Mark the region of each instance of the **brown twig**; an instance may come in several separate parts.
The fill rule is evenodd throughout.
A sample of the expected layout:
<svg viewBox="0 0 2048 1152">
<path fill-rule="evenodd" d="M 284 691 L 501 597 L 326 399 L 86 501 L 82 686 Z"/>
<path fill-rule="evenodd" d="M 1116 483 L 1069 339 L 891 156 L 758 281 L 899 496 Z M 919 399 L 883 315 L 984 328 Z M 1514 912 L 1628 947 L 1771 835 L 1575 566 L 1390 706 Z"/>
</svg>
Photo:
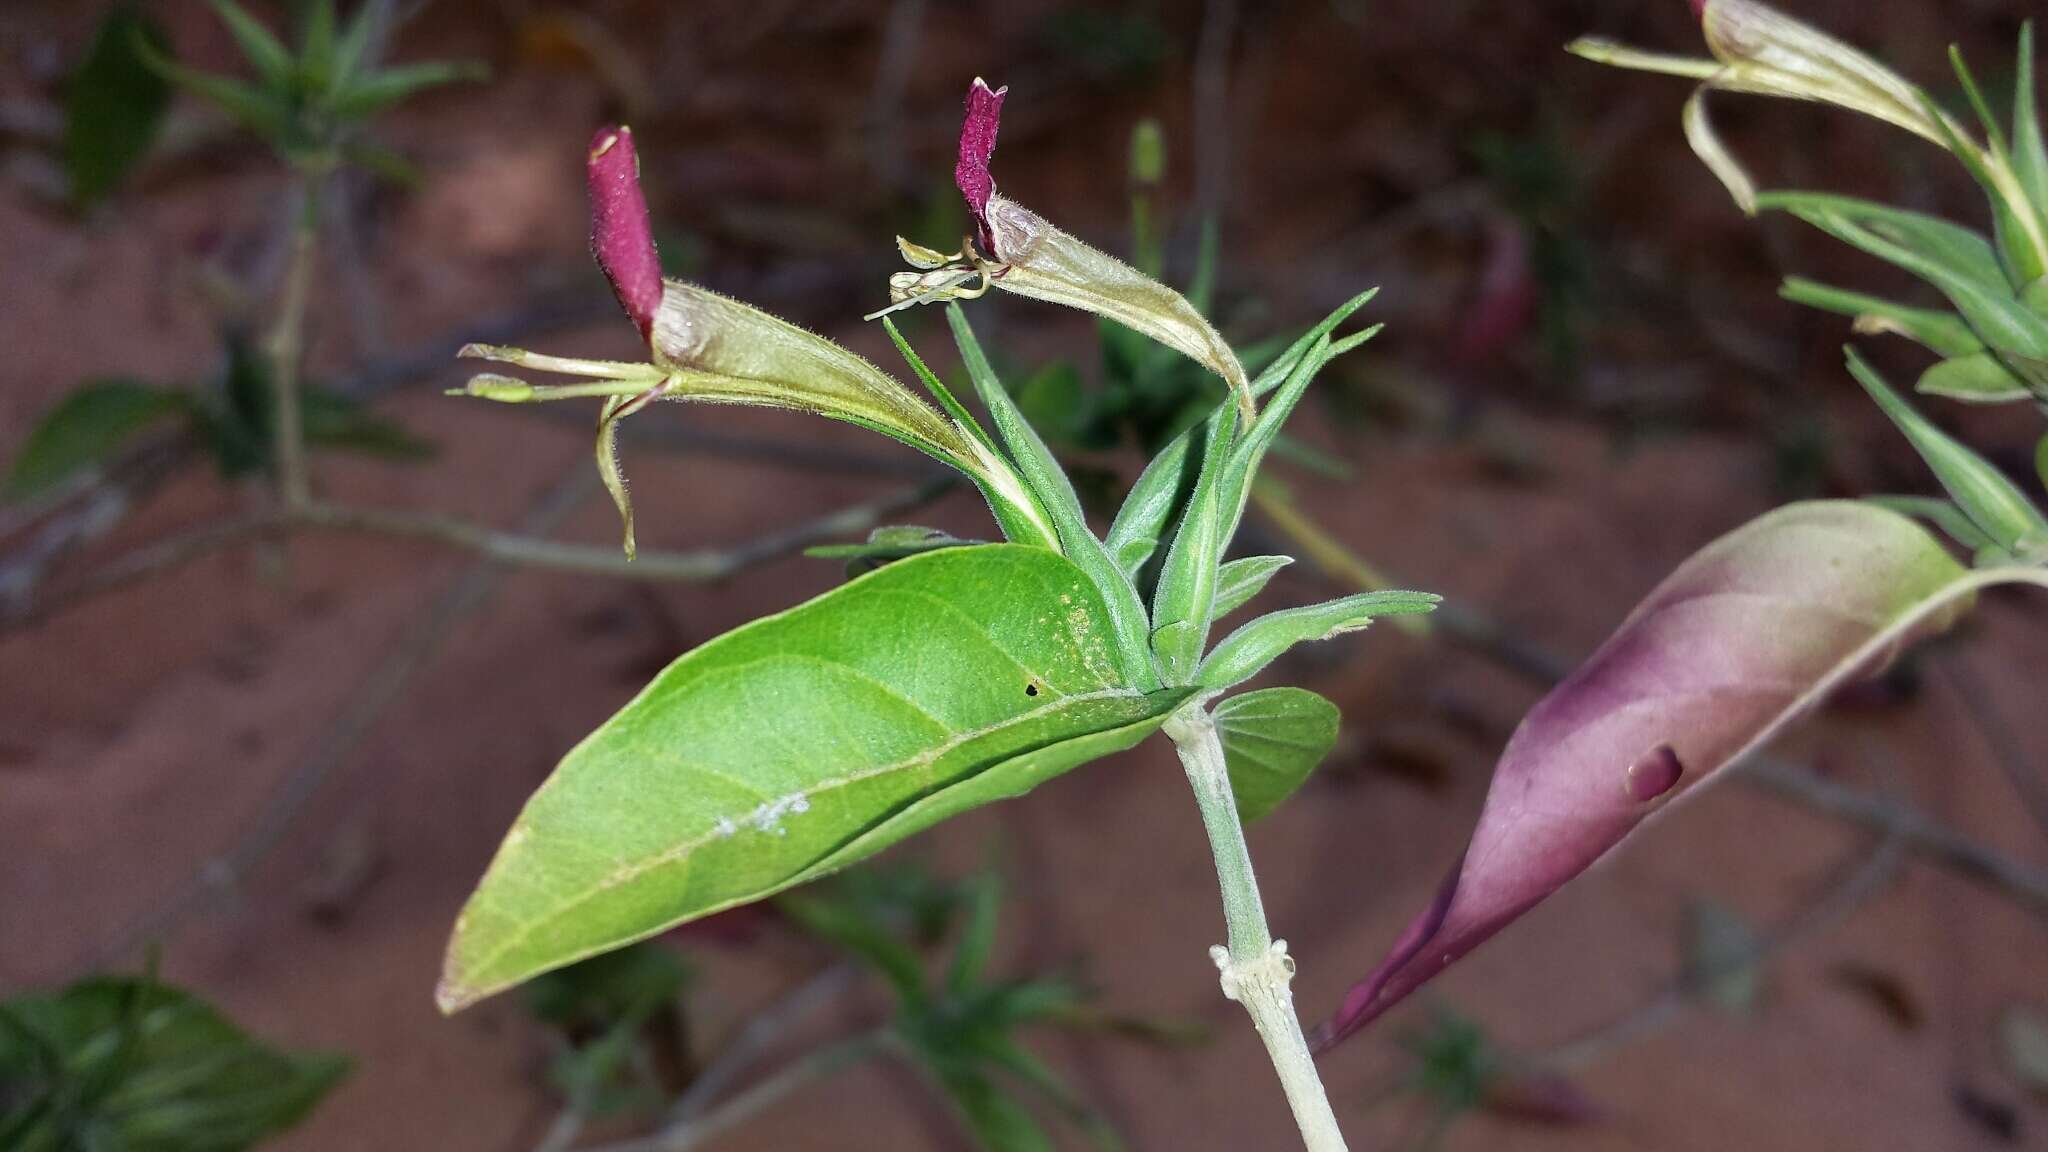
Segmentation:
<svg viewBox="0 0 2048 1152">
<path fill-rule="evenodd" d="M 885 1025 L 810 1052 L 721 1105 L 686 1123 L 671 1125 L 646 1137 L 597 1146 L 589 1152 L 692 1152 L 774 1106 L 792 1094 L 855 1065 L 896 1049 L 895 1033 Z"/>
<path fill-rule="evenodd" d="M 299 186 L 290 243 L 290 257 L 279 311 L 268 344 L 275 458 L 280 498 L 287 508 L 297 508 L 310 502 L 310 483 L 306 464 L 299 376 L 304 353 L 305 326 L 312 277 L 317 257 L 320 221 L 319 176 L 305 176 Z"/>
<path fill-rule="evenodd" d="M 1960 875 L 1991 888 L 2026 905 L 2039 914 L 2048 915 L 2048 871 L 2015 861 L 1940 823 L 1904 803 L 1832 782 L 1802 766 L 1759 755 L 1737 769 L 1741 778 L 1812 810 L 1869 828 L 1894 833 L 1917 854 Z"/>
<path fill-rule="evenodd" d="M 1563 1072 L 1582 1068 L 1665 1027 L 1698 1004 L 1704 991 L 1720 981 L 1756 968 L 1841 920 L 1870 899 L 1896 874 L 1908 844 L 1895 824 L 1852 866 L 1818 889 L 1802 906 L 1741 955 L 1721 958 L 1701 969 L 1680 972 L 1653 996 L 1598 1026 L 1553 1047 L 1537 1059 L 1540 1064 Z"/>
<path fill-rule="evenodd" d="M 159 942 L 188 917 L 205 910 L 237 889 L 252 869 L 275 847 L 322 784 L 351 755 L 461 618 L 482 606 L 495 592 L 506 571 L 503 563 L 485 559 L 454 581 L 423 614 L 418 626 L 406 629 L 403 641 L 368 678 L 320 742 L 279 785 L 254 823 L 242 831 L 228 850 L 207 862 L 173 894 L 153 902 L 147 911 L 123 928 L 85 967 L 97 971 L 124 962 L 139 948 Z M 536 506 L 522 527 L 538 535 L 552 529 L 594 490 L 589 470 L 579 467 Z"/>
<path fill-rule="evenodd" d="M 754 1015 L 737 1036 L 720 1051 L 673 1104 L 666 1117 L 665 1128 L 686 1125 L 696 1120 L 795 1026 L 843 996 L 854 983 L 858 970 L 843 963 L 834 965 Z"/>
<path fill-rule="evenodd" d="M 2020 738 L 1999 708 L 1988 686 L 1970 664 L 1968 653 L 1952 652 L 1935 661 L 1936 665 L 1949 681 L 1954 694 L 1983 738 L 1990 752 L 2039 829 L 2048 834 L 2048 790 Z"/>
<path fill-rule="evenodd" d="M 540 503 L 517 536 L 468 527 L 447 535 L 435 518 L 418 518 L 409 526 L 427 538 L 470 547 L 483 558 L 434 603 L 418 626 L 406 630 L 406 641 L 372 674 L 324 739 L 280 785 L 256 822 L 243 832 L 231 848 L 204 865 L 179 891 L 164 899 L 117 934 L 90 966 L 98 969 L 131 955 L 139 946 L 159 940 L 181 922 L 229 894 L 276 845 L 320 786 L 354 751 L 459 620 L 488 601 L 511 565 L 574 566 L 575 557 L 547 553 L 543 536 L 594 491 L 594 474 L 581 466 Z M 715 580 L 814 542 L 871 524 L 879 517 L 942 490 L 939 485 L 930 485 L 857 506 L 733 549 L 680 556 L 668 565 L 666 579 Z M 317 505 L 305 510 L 329 521 L 321 525 L 391 531 L 390 523 L 347 523 L 364 510 L 336 518 L 334 507 Z M 165 543 L 186 556 L 200 554 L 222 544 L 200 533 Z M 229 543 L 250 536 L 243 521 L 215 528 Z M 137 575 L 161 569 L 168 561 L 151 567 L 137 565 Z M 606 549 L 607 566 L 616 557 Z"/>
<path fill-rule="evenodd" d="M 350 531 L 421 540 L 473 552 L 485 558 L 529 567 L 588 573 L 616 578 L 656 582 L 712 582 L 819 541 L 865 531 L 889 516 L 931 501 L 955 485 L 950 474 L 730 548 L 668 553 L 643 551 L 630 562 L 614 547 L 561 543 L 518 532 L 510 532 L 440 514 L 326 503 L 271 509 L 191 530 L 134 550 L 51 595 L 11 607 L 0 619 L 0 625 L 17 627 L 41 621 L 84 602 L 230 546 L 301 530 Z"/>
</svg>

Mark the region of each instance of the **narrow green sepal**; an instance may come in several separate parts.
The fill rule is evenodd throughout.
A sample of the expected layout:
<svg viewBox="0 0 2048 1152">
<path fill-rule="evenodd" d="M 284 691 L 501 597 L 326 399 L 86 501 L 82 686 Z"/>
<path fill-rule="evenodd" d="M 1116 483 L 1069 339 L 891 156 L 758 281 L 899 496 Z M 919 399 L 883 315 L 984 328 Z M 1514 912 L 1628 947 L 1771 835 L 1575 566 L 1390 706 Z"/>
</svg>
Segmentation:
<svg viewBox="0 0 2048 1152">
<path fill-rule="evenodd" d="M 1800 277 L 1788 277 L 1780 287 L 1780 296 L 1787 301 L 1854 318 L 1854 331 L 1866 335 L 1889 334 L 1903 336 L 1945 357 L 1958 357 L 1984 351 L 1984 345 L 1961 318 L 1951 312 L 1912 307 L 1879 297 L 1831 286 Z"/>
<path fill-rule="evenodd" d="M 1187 464 L 1197 429 L 1187 429 L 1161 449 L 1134 483 L 1106 538 L 1109 547 L 1134 580 L 1165 535 L 1171 514 L 1182 505 L 1195 480 Z M 1288 346 L 1253 379 L 1252 393 L 1261 398 L 1289 381 L 1307 354 L 1379 293 L 1377 287 L 1351 297 Z"/>
<path fill-rule="evenodd" d="M 984 462 L 992 474 L 997 468 L 1011 473 L 999 484 L 993 475 L 983 476 L 971 472 L 1006 540 L 1062 550 L 1057 536 L 1049 534 L 1050 520 L 1044 508 L 1026 504 L 1032 497 L 983 426 L 913 349 L 890 318 L 884 317 L 881 323 L 905 361 L 948 416 L 982 452 Z M 1005 483 L 1015 491 L 1004 491 Z"/>
<path fill-rule="evenodd" d="M 2018 182 L 2027 197 L 2044 233 L 2048 233 L 2048 145 L 2044 140 L 2037 104 L 2033 23 L 2028 21 L 2022 24 L 2019 40 L 2014 89 L 2013 144 L 2012 163 Z"/>
<path fill-rule="evenodd" d="M 1432 594 L 1404 591 L 1363 593 L 1320 604 L 1272 613 L 1242 626 L 1221 641 L 1200 666 L 1195 681 L 1200 688 L 1221 691 L 1254 676 L 1274 660 L 1299 643 L 1325 639 L 1367 627 L 1377 617 L 1432 612 L 1441 598 Z"/>
<path fill-rule="evenodd" d="M 2048 322 L 2021 305 L 1999 256 L 1981 235 L 1933 217 L 1846 197 L 1805 193 L 1773 192 L 1759 197 L 1760 208 L 1785 210 L 1842 241 L 1919 276 L 1946 295 L 1979 339 L 1997 351 L 2048 358 Z"/>
<path fill-rule="evenodd" d="M 1959 546 L 1975 554 L 1997 546 L 1960 508 L 1949 501 L 1932 497 L 1897 495 L 1880 495 L 1864 498 L 1866 502 L 1934 525 Z"/>
<path fill-rule="evenodd" d="M 1281 569 L 1293 563 L 1293 557 L 1278 555 L 1261 555 L 1241 558 L 1221 565 L 1218 572 L 1213 619 L 1221 619 L 1255 598 Z"/>
<path fill-rule="evenodd" d="M 2027 399 L 2031 394 L 2025 384 L 1998 357 L 1987 351 L 1942 360 L 1922 374 L 1915 385 L 1915 391 L 1968 403 L 1981 404 L 2005 403 Z"/>
<path fill-rule="evenodd" d="M 1185 683 L 1198 665 L 1213 616 L 1217 572 L 1227 540 L 1220 530 L 1226 513 L 1223 504 L 1237 427 L 1237 409 L 1225 402 L 1205 426 L 1205 446 L 1202 467 L 1163 565 L 1153 604 L 1153 648 L 1170 683 Z"/>
<path fill-rule="evenodd" d="M 1958 507 L 1998 546 L 2014 556 L 2048 539 L 2048 520 L 2003 473 L 1970 449 L 1935 426 L 1896 393 L 1853 348 L 1847 348 L 1847 368 L 1918 451 Z"/>
</svg>

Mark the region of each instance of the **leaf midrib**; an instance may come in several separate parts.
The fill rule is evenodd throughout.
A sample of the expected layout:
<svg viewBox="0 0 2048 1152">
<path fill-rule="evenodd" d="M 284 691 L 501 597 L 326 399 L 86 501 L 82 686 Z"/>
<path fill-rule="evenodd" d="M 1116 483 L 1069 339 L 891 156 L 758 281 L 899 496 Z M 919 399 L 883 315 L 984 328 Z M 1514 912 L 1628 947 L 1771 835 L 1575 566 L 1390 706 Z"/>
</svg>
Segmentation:
<svg viewBox="0 0 2048 1152">
<path fill-rule="evenodd" d="M 1054 715 L 1071 705 L 1114 699 L 1144 699 L 1147 694 L 1126 688 L 1112 688 L 1094 692 L 1068 695 L 991 725 L 961 731 L 917 755 L 824 780 L 771 798 L 771 802 L 809 801 L 828 792 L 930 764 L 971 741 L 1012 726 Z M 519 947 L 543 927 L 571 913 L 592 899 L 668 866 L 683 863 L 704 846 L 729 838 L 715 824 L 710 830 L 639 863 L 626 865 L 565 901 L 559 902 L 546 914 L 521 922 L 491 951 L 465 967 L 470 972 L 482 972 Z M 824 859 L 862 831 L 857 830 L 813 858 Z M 1039 749 L 1029 747 L 1012 755 L 1023 755 Z M 1086 733 L 1059 737 L 1068 740 Z"/>
</svg>

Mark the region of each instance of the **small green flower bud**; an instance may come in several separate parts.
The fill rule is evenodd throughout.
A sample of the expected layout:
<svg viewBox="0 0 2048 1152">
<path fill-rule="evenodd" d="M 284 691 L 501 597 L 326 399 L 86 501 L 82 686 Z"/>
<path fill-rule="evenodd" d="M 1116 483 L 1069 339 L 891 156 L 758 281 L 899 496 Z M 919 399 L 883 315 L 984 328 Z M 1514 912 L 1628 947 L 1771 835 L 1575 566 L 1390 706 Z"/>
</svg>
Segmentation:
<svg viewBox="0 0 2048 1152">
<path fill-rule="evenodd" d="M 1162 125 L 1154 118 L 1145 118 L 1135 126 L 1131 138 L 1129 168 L 1132 182 L 1140 187 L 1156 185 L 1163 181 L 1166 164 L 1166 145 Z"/>
</svg>

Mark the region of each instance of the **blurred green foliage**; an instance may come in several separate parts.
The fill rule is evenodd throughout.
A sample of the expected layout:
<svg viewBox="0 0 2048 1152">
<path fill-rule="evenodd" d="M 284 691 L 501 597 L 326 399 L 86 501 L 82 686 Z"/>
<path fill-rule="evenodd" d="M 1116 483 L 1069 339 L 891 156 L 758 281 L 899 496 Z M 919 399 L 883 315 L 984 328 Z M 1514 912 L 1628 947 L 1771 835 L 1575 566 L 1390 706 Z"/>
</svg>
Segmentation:
<svg viewBox="0 0 2048 1152">
<path fill-rule="evenodd" d="M 349 1071 L 349 1061 L 335 1054 L 286 1052 L 257 1042 L 199 999 L 149 978 L 96 977 L 75 984 L 54 996 L 23 995 L 0 1004 L 0 1147 L 13 1152 L 239 1152 L 298 1124 Z"/>
<path fill-rule="evenodd" d="M 109 463 L 151 432 L 181 432 L 192 437 L 224 478 L 236 478 L 269 470 L 274 459 L 269 362 L 242 337 L 231 335 L 225 342 L 223 367 L 217 377 L 202 387 L 163 386 L 119 377 L 88 380 L 63 397 L 38 420 L 7 473 L 2 491 L 10 499 L 22 499 L 50 489 L 90 469 Z M 319 386 L 308 386 L 302 397 L 302 430 L 307 445 L 397 461 L 417 460 L 432 455 L 432 445 L 349 397 Z"/>
<path fill-rule="evenodd" d="M 168 44 L 159 25 L 131 2 L 113 6 L 103 19 L 86 54 L 73 71 L 65 85 L 62 154 L 71 202 L 78 208 L 91 208 L 115 189 L 149 151 L 168 109 L 170 92 L 165 79 L 145 63 L 145 52 L 166 52 Z"/>
</svg>

